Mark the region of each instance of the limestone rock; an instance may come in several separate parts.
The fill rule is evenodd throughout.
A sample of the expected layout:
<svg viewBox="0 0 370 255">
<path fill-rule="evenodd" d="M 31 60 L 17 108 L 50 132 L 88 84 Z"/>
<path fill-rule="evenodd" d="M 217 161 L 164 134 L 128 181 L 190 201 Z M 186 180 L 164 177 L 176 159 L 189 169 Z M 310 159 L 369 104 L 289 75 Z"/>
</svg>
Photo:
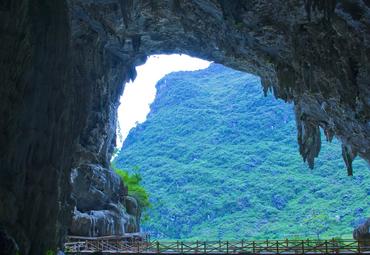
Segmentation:
<svg viewBox="0 0 370 255">
<path fill-rule="evenodd" d="M 121 208 L 115 207 L 115 210 L 99 210 L 97 211 L 93 210 L 82 213 L 76 209 L 72 220 L 72 224 L 70 229 L 71 235 L 82 236 L 92 236 L 90 237 L 100 236 L 121 235 L 127 232 L 126 229 L 131 228 L 127 226 L 130 220 L 128 220 L 130 216 L 125 213 Z"/>
<path fill-rule="evenodd" d="M 140 216 L 137 212 L 137 203 L 135 199 L 127 196 L 127 189 L 123 186 L 119 177 L 110 169 L 105 168 L 100 165 L 92 164 L 84 164 L 77 168 L 72 170 L 71 178 L 72 190 L 72 196 L 76 202 L 76 206 L 73 214 L 72 223 L 69 229 L 69 234 L 79 236 L 101 236 L 120 235 L 129 232 L 138 232 Z M 136 203 L 136 211 L 124 206 L 131 203 Z"/>
<path fill-rule="evenodd" d="M 127 196 L 125 199 L 125 207 L 127 211 L 127 212 L 130 216 L 130 225 L 129 223 L 130 228 L 126 231 L 129 232 L 138 232 L 140 229 L 141 209 L 139 205 L 138 206 L 138 201 L 133 197 Z"/>
<path fill-rule="evenodd" d="M 105 209 L 112 203 L 116 203 L 123 201 L 123 197 L 127 195 L 119 177 L 111 170 L 95 164 L 85 164 L 77 168 L 72 170 L 71 176 L 72 192 L 72 196 L 76 202 L 77 209 L 81 211 L 95 210 L 99 208 Z"/>
<path fill-rule="evenodd" d="M 365 222 L 356 228 L 353 232 L 353 238 L 359 241 L 361 246 L 370 248 L 370 218 L 368 218 Z"/>
</svg>

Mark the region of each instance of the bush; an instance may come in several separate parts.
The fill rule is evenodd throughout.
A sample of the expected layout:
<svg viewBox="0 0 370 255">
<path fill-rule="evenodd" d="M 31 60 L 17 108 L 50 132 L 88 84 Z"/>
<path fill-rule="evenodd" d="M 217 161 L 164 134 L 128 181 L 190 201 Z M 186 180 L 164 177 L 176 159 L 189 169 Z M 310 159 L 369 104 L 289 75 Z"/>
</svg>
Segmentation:
<svg viewBox="0 0 370 255">
<path fill-rule="evenodd" d="M 149 197 L 148 193 L 143 186 L 140 185 L 142 178 L 137 167 L 136 167 L 132 170 L 136 173 L 131 174 L 127 171 L 118 168 L 112 164 L 112 167 L 115 172 L 119 175 L 122 181 L 128 188 L 128 195 L 134 197 L 138 202 L 139 206 L 143 212 L 144 211 L 150 207 Z"/>
</svg>

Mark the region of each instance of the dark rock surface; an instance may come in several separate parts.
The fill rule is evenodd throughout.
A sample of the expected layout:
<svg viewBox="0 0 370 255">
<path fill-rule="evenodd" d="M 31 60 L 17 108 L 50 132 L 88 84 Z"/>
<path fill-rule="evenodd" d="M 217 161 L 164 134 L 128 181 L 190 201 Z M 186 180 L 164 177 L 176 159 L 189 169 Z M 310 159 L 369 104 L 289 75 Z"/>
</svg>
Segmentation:
<svg viewBox="0 0 370 255">
<path fill-rule="evenodd" d="M 70 33 L 67 5 L 65 1 L 53 0 L 42 3 L 33 1 L 1 1 L 0 8 L 0 103 L 0 204 L 0 225 L 21 249 L 21 254 L 44 254 L 45 250 L 58 245 L 65 234 L 71 218 L 71 206 L 69 180 L 72 161 L 73 146 L 84 125 L 77 116 L 79 112 L 85 112 L 76 106 L 77 99 L 82 96 L 72 84 L 68 64 L 71 60 L 69 39 Z"/>
<path fill-rule="evenodd" d="M 25 0 L 5 0 L 0 3 L 0 112 L 1 116 L 0 127 L 0 225 L 16 242 L 23 254 L 41 254 L 46 250 L 61 244 L 71 222 L 74 204 L 70 197 L 70 171 L 88 165 L 95 165 L 99 169 L 107 169 L 115 138 L 116 110 L 124 82 L 136 77 L 134 67 L 145 60 L 147 55 L 158 53 L 184 53 L 221 63 L 227 66 L 261 76 L 265 92 L 272 89 L 276 96 L 295 104 L 300 152 L 311 168 L 320 149 L 320 126 L 330 140 L 335 134 L 343 143 L 343 156 L 348 168 L 348 173 L 352 174 L 351 162 L 356 155 L 370 160 L 370 88 L 369 84 L 370 68 L 370 3 L 366 0 L 319 1 L 279 0 L 226 1 L 222 0 L 165 0 L 161 1 L 137 0 L 51 0 L 47 1 Z"/>
<path fill-rule="evenodd" d="M 69 229 L 69 234 L 77 236 L 97 236 L 118 235 L 130 232 L 139 232 L 139 226 L 140 212 L 137 210 L 135 211 L 125 205 L 137 200 L 127 195 L 127 189 L 123 186 L 119 177 L 111 170 L 103 167 L 97 164 L 84 164 L 73 170 L 71 174 L 72 196 L 76 204 L 71 225 Z"/>
<path fill-rule="evenodd" d="M 369 248 L 370 246 L 370 218 L 368 218 L 365 222 L 356 228 L 353 232 L 353 238 L 359 241 L 360 241 L 361 246 Z"/>
<path fill-rule="evenodd" d="M 111 34 L 108 27 L 104 27 L 86 13 L 85 6 L 78 4 L 74 1 L 69 1 L 71 33 L 71 44 L 73 60 L 72 65 L 72 78 L 75 83 L 74 86 L 81 89 L 84 99 L 79 103 L 87 107 L 84 126 L 77 143 L 73 163 L 72 178 L 72 196 L 76 203 L 71 226 L 68 234 L 75 235 L 89 235 L 96 236 L 121 234 L 127 232 L 136 232 L 140 230 L 138 224 L 140 214 L 130 215 L 122 205 L 126 205 L 127 193 L 126 188 L 121 185 L 119 177 L 108 167 L 115 143 L 116 115 L 119 97 L 122 93 L 124 81 L 131 71 L 133 65 L 130 61 L 126 62 L 106 50 L 107 46 L 118 39 Z M 103 12 L 115 12 L 109 4 L 99 10 Z M 81 25 L 85 19 L 91 26 Z"/>
<path fill-rule="evenodd" d="M 125 194 L 124 188 L 118 176 L 111 171 L 98 165 L 82 165 L 77 169 L 73 169 L 71 174 L 72 194 L 79 210 L 84 211 L 92 210 L 96 208 L 103 208 L 111 202 L 118 203 Z"/>
<path fill-rule="evenodd" d="M 0 230 L 0 249 L 1 253 L 0 254 L 16 254 L 19 250 L 19 248 L 14 239 L 10 236 L 9 236 L 7 232 L 1 229 Z"/>
</svg>

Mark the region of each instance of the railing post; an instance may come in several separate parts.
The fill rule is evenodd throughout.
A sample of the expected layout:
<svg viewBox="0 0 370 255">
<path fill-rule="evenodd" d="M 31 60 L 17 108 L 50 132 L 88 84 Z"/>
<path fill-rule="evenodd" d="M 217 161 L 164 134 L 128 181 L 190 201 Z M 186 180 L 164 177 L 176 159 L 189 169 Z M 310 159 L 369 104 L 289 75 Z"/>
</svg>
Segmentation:
<svg viewBox="0 0 370 255">
<path fill-rule="evenodd" d="M 302 240 L 302 245 L 301 243 L 302 247 L 302 254 L 305 254 L 304 244 L 304 240 Z"/>
<path fill-rule="evenodd" d="M 160 252 L 159 247 L 159 243 L 160 242 L 156 241 L 157 254 L 161 253 Z"/>
<path fill-rule="evenodd" d="M 359 240 L 355 240 L 357 241 L 357 252 L 359 255 L 361 251 L 360 242 Z M 366 252 L 366 249 L 365 250 Z"/>
<path fill-rule="evenodd" d="M 183 242 L 181 242 L 181 254 L 183 254 Z"/>
<path fill-rule="evenodd" d="M 327 255 L 328 253 L 328 243 L 326 239 L 325 241 L 325 251 Z"/>
<path fill-rule="evenodd" d="M 200 252 L 199 251 L 199 242 L 197 239 L 196 244 L 196 253 Z"/>
<path fill-rule="evenodd" d="M 204 242 L 204 254 L 206 254 L 206 242 Z"/>
<path fill-rule="evenodd" d="M 226 252 L 228 255 L 229 251 L 229 242 L 227 240 L 226 245 Z"/>
<path fill-rule="evenodd" d="M 242 238 L 241 245 L 241 250 L 243 253 L 244 249 L 244 240 Z"/>
<path fill-rule="evenodd" d="M 276 241 L 276 244 L 277 254 L 279 254 L 279 241 Z"/>
<path fill-rule="evenodd" d="M 255 242 L 254 240 L 252 244 L 253 254 L 255 254 L 256 250 Z"/>
</svg>

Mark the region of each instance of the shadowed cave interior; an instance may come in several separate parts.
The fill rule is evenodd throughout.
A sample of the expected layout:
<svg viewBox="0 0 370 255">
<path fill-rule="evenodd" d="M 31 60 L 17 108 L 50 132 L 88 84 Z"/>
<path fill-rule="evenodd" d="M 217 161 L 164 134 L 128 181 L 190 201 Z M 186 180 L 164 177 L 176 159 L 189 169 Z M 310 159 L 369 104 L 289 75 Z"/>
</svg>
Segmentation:
<svg viewBox="0 0 370 255">
<path fill-rule="evenodd" d="M 146 56 L 163 53 L 183 53 L 219 63 L 232 68 L 260 76 L 264 91 L 272 90 L 276 97 L 294 104 L 297 123 L 299 152 L 312 168 L 320 150 L 320 127 L 330 141 L 335 135 L 342 143 L 342 152 L 347 168 L 348 174 L 352 174 L 352 162 L 356 155 L 370 161 L 370 107 L 369 65 L 370 5 L 367 0 L 283 1 L 252 1 L 194 0 L 134 1 L 108 0 L 90 1 L 74 0 L 26 1 L 2 1 L 0 5 L 0 75 L 1 79 L 0 108 L 0 158 L 1 162 L 0 181 L 0 245 L 5 254 L 41 254 L 62 246 L 69 227 L 80 211 L 92 209 L 96 206 L 120 214 L 122 210 L 115 201 L 132 212 L 125 216 L 127 231 L 135 226 L 135 207 L 128 196 L 117 196 L 117 189 L 125 195 L 125 186 L 117 184 L 117 177 L 108 169 L 115 142 L 116 116 L 119 97 L 122 93 L 124 83 L 136 77 L 135 66 L 145 62 Z M 70 174 L 82 190 L 89 183 L 96 184 L 94 191 L 74 193 Z M 369 238 L 369 221 L 354 232 L 357 239 Z M 122 225 L 108 227 L 116 231 L 123 231 Z M 87 181 L 80 176 L 88 176 Z"/>
</svg>

